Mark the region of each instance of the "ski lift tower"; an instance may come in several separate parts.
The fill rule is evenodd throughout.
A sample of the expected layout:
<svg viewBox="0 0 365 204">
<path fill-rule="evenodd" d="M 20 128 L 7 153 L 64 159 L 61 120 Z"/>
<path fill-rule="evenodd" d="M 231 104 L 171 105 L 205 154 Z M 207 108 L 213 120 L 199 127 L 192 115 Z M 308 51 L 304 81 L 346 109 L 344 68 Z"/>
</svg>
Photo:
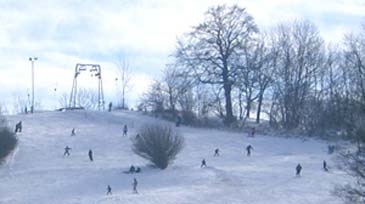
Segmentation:
<svg viewBox="0 0 365 204">
<path fill-rule="evenodd" d="M 90 72 L 92 77 L 97 77 L 98 79 L 98 108 L 99 112 L 102 108 L 103 111 L 105 108 L 104 96 L 103 89 L 102 80 L 101 69 L 100 65 L 96 64 L 81 64 L 77 63 L 75 67 L 75 73 L 73 81 L 72 89 L 69 102 L 69 107 L 73 109 L 82 108 L 80 107 L 76 107 L 77 103 L 77 84 L 78 86 L 77 80 L 78 76 L 83 72 L 87 72 L 88 71 Z"/>
</svg>

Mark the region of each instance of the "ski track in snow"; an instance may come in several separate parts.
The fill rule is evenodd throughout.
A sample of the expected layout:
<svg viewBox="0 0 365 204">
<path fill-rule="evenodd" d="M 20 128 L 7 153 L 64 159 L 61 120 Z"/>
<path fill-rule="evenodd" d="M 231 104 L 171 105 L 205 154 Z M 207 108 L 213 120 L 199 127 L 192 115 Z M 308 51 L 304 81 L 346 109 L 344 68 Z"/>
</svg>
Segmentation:
<svg viewBox="0 0 365 204">
<path fill-rule="evenodd" d="M 156 122 L 174 125 L 170 123 L 134 112 L 96 112 L 76 111 L 74 112 L 48 112 L 26 115 L 8 116 L 9 125 L 13 125 L 21 119 L 23 123 L 23 132 L 18 135 L 19 141 L 18 147 L 0 168 L 0 204 L 100 204 L 132 203 L 137 204 L 162 203 L 171 204 L 179 203 L 183 204 L 204 203 L 231 204 L 240 203 L 267 204 L 271 203 L 292 204 L 342 203 L 339 198 L 331 194 L 336 184 L 342 184 L 350 180 L 344 173 L 336 169 L 331 156 L 326 154 L 327 143 L 315 140 L 290 139 L 278 137 L 258 135 L 254 138 L 249 138 L 246 133 L 237 133 L 201 128 L 181 127 L 177 129 L 185 136 L 185 147 L 173 164 L 163 171 L 149 167 L 149 163 L 132 153 L 130 138 L 137 134 L 138 128 L 148 123 Z M 132 164 L 142 167 L 142 174 L 123 174 Z M 294 177 L 296 163 L 302 163 L 303 169 L 301 177 Z M 333 169 L 328 173 L 322 171 L 322 162 L 325 158 Z M 134 176 L 138 179 L 138 194 L 132 194 L 132 182 Z M 246 156 L 245 147 L 249 144 L 253 145 L 254 149 L 251 157 Z M 70 157 L 62 157 L 66 144 L 72 148 Z M 94 162 L 90 162 L 87 155 L 89 148 L 94 151 Z M 128 125 L 128 137 L 121 136 L 124 123 Z M 113 195 L 106 195 L 106 188 L 108 184 L 112 187 Z M 200 162 L 204 157 L 207 162 L 207 168 L 200 168 Z M 220 148 L 220 157 L 213 157 L 214 148 Z M 71 136 L 71 129 L 76 127 L 76 136 Z"/>
</svg>

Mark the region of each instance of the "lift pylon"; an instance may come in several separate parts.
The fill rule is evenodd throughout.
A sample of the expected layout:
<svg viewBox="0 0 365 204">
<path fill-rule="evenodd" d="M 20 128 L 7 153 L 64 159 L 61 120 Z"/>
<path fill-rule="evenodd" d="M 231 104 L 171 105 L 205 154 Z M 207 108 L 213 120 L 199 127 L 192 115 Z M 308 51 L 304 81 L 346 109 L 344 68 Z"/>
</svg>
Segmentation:
<svg viewBox="0 0 365 204">
<path fill-rule="evenodd" d="M 71 91 L 69 103 L 69 107 L 72 108 L 77 109 L 75 108 L 80 108 L 82 107 L 77 107 L 79 101 L 77 101 L 77 97 L 78 85 L 77 80 L 79 75 L 83 72 L 87 72 L 87 71 L 91 72 L 92 76 L 94 76 L 98 78 L 98 110 L 105 110 L 105 106 L 103 88 L 102 80 L 101 69 L 100 65 L 96 64 L 82 64 L 78 63 L 75 67 L 75 72 L 73 80 L 72 90 Z"/>
</svg>

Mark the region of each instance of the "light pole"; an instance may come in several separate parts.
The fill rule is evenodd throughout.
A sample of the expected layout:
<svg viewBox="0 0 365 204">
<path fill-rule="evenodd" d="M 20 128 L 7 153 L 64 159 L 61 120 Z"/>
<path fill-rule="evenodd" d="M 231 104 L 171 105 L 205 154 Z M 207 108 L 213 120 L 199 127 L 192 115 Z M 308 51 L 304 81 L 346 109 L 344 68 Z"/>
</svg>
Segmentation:
<svg viewBox="0 0 365 204">
<path fill-rule="evenodd" d="M 31 109 L 31 113 L 35 112 L 34 111 L 34 62 L 39 59 L 36 57 L 29 57 L 29 61 L 31 61 L 31 65 L 32 77 L 32 100 Z"/>
</svg>

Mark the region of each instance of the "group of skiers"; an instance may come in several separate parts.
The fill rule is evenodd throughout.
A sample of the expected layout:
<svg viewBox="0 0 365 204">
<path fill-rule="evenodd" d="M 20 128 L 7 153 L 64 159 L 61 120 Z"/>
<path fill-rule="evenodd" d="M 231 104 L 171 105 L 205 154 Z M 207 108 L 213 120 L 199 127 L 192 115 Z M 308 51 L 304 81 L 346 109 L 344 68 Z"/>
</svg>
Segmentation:
<svg viewBox="0 0 365 204">
<path fill-rule="evenodd" d="M 15 133 L 21 133 L 22 131 L 22 121 L 19 121 L 15 126 Z M 137 173 L 141 172 L 141 170 L 138 166 L 137 168 L 132 165 L 127 173 Z M 246 146 L 246 154 L 249 158 L 251 155 L 252 150 L 254 150 L 253 146 L 250 144 Z M 138 193 L 137 188 L 138 183 L 136 178 L 134 178 L 133 181 L 132 185 L 133 189 L 133 193 Z M 70 155 L 70 151 L 73 149 L 67 145 L 64 149 L 65 150 L 63 155 L 65 158 L 65 156 L 69 157 Z M 295 167 L 296 172 L 296 176 L 300 176 L 301 175 L 302 167 L 300 163 Z M 127 125 L 124 125 L 123 128 L 122 136 L 127 136 L 128 132 L 128 128 Z M 92 162 L 94 158 L 93 157 L 93 151 L 90 149 L 88 152 L 88 156 L 90 161 Z M 329 145 L 328 148 L 328 153 L 331 154 L 334 152 L 334 145 Z M 217 148 L 214 151 L 214 157 L 216 157 L 220 156 L 220 150 L 221 149 Z M 323 164 L 323 170 L 327 172 L 329 171 L 327 165 L 327 163 L 324 159 Z M 254 137 L 256 132 L 256 128 L 252 128 L 250 133 L 249 136 Z M 207 167 L 207 163 L 205 159 L 204 158 L 201 162 L 201 168 L 206 167 Z M 112 193 L 112 189 L 110 185 L 108 185 L 107 188 L 107 195 L 111 195 Z M 181 117 L 178 117 L 178 119 L 176 122 L 176 126 L 179 127 L 181 122 Z M 76 134 L 76 130 L 74 127 L 71 132 L 71 136 L 75 136 Z M 111 102 L 109 105 L 109 113 L 111 110 Z M 138 135 L 138 133 L 136 137 L 140 136 Z"/>
<path fill-rule="evenodd" d="M 300 176 L 301 175 L 302 167 L 300 163 L 296 166 L 296 176 Z M 324 159 L 323 162 L 323 170 L 327 172 L 329 171 L 327 167 L 327 163 Z"/>
<path fill-rule="evenodd" d="M 301 175 L 302 167 L 300 163 L 296 166 L 295 170 L 296 168 L 296 176 L 300 176 Z M 251 151 L 255 149 L 249 144 L 250 145 L 246 146 L 247 156 L 250 157 L 251 155 Z M 327 163 L 324 159 L 323 161 L 323 170 L 327 172 L 329 171 L 328 166 L 327 168 Z M 220 156 L 219 151 L 220 151 L 219 148 L 216 148 L 214 151 L 214 157 L 216 157 Z M 204 158 L 201 162 L 201 166 L 199 167 L 204 168 L 202 167 L 207 167 L 207 163 L 205 159 Z"/>
<path fill-rule="evenodd" d="M 70 156 L 70 150 L 71 150 L 73 149 L 68 146 L 67 146 L 63 149 L 65 150 L 63 155 L 64 157 L 67 156 L 67 157 Z M 90 161 L 92 162 L 93 160 L 93 151 L 90 149 L 88 152 L 88 156 Z"/>
<path fill-rule="evenodd" d="M 28 108 L 26 105 L 24 108 L 24 114 L 28 114 L 29 113 Z M 32 105 L 30 108 L 30 113 L 33 113 L 33 109 L 34 110 Z"/>
<path fill-rule="evenodd" d="M 137 188 L 138 182 L 136 178 L 134 178 L 132 184 L 133 191 L 132 192 L 136 194 L 138 194 Z M 110 185 L 107 185 L 107 191 L 106 195 L 112 195 L 112 189 Z"/>
<path fill-rule="evenodd" d="M 132 165 L 129 170 L 128 173 L 140 173 L 142 168 L 138 167 L 137 168 Z M 133 189 L 133 193 L 138 193 L 137 188 L 138 182 L 136 178 L 134 178 L 133 181 L 132 185 Z M 64 148 L 64 152 L 63 156 L 70 156 L 70 152 L 72 149 L 71 147 L 67 146 Z M 22 125 L 21 120 L 20 122 L 16 124 L 16 128 L 15 132 L 21 132 L 22 129 Z M 88 156 L 90 161 L 92 162 L 94 160 L 93 157 L 93 151 L 90 149 L 88 152 Z M 122 136 L 127 136 L 128 132 L 128 128 L 126 124 L 125 126 L 124 124 Z M 107 185 L 107 195 L 111 195 L 112 193 L 112 189 L 110 185 Z M 71 136 L 75 136 L 76 134 L 76 130 L 74 127 L 71 131 Z M 109 111 L 111 111 L 111 107 L 109 103 Z"/>
<path fill-rule="evenodd" d="M 141 168 L 140 167 L 136 167 L 133 165 L 132 164 L 128 171 L 123 172 L 126 173 L 132 173 L 130 174 L 136 173 L 140 173 L 141 172 Z"/>
</svg>

